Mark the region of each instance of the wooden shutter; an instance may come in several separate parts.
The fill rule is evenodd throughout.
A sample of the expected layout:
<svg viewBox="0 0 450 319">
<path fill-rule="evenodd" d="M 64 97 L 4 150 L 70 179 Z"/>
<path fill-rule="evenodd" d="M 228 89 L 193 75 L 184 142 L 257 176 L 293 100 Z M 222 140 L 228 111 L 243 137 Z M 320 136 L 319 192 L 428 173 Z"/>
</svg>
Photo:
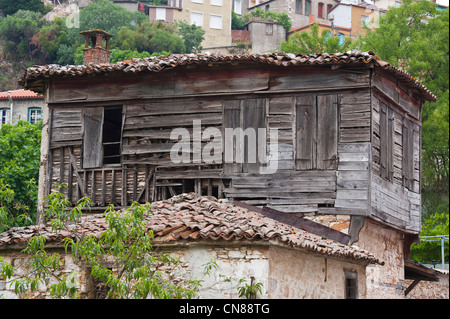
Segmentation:
<svg viewBox="0 0 450 319">
<path fill-rule="evenodd" d="M 92 108 L 86 108 L 84 114 L 84 129 L 83 152 L 83 168 L 97 168 L 102 166 L 102 160 L 103 156 L 102 147 L 102 137 L 103 115 L 103 107 L 96 107 Z"/>
<path fill-rule="evenodd" d="M 326 170 L 337 169 L 338 159 L 337 153 L 338 137 L 338 104 L 337 95 L 325 95 L 317 97 L 317 156 L 317 169 Z"/>
<path fill-rule="evenodd" d="M 243 129 L 244 131 L 249 128 L 253 128 L 255 132 L 256 139 L 256 145 L 250 144 L 249 145 L 247 137 L 245 140 L 244 147 L 245 151 L 244 155 L 243 172 L 246 173 L 259 173 L 260 164 L 260 160 L 258 157 L 258 147 L 266 147 L 267 150 L 267 145 L 262 145 L 262 143 L 267 144 L 267 141 L 259 141 L 258 136 L 258 128 L 266 128 L 265 121 L 265 99 L 245 99 L 242 105 Z M 250 162 L 248 158 L 255 158 L 256 162 L 254 161 Z"/>
<path fill-rule="evenodd" d="M 414 134 L 412 122 L 408 119 L 404 119 L 403 123 L 402 132 L 402 164 L 403 184 L 405 187 L 411 190 L 413 189 L 414 169 Z"/>
<path fill-rule="evenodd" d="M 236 145 L 236 143 L 232 143 L 235 145 L 225 145 L 225 133 L 226 135 L 225 129 L 229 128 L 233 129 L 241 127 L 241 100 L 232 100 L 228 101 L 224 101 L 224 112 L 223 123 L 224 155 L 224 173 L 235 173 L 242 172 L 242 163 L 235 163 L 236 155 L 236 147 L 240 147 L 240 145 Z M 232 154 L 227 154 L 229 147 L 232 147 L 233 157 L 233 163 L 225 163 L 225 156 Z"/>
<path fill-rule="evenodd" d="M 296 109 L 296 170 L 309 170 L 315 168 L 315 159 L 316 137 L 317 121 L 315 100 L 315 96 L 302 96 L 298 97 L 297 96 Z"/>
<path fill-rule="evenodd" d="M 393 111 L 385 104 L 381 102 L 380 109 L 380 173 L 382 177 L 392 181 L 393 171 L 393 133 Z"/>
</svg>

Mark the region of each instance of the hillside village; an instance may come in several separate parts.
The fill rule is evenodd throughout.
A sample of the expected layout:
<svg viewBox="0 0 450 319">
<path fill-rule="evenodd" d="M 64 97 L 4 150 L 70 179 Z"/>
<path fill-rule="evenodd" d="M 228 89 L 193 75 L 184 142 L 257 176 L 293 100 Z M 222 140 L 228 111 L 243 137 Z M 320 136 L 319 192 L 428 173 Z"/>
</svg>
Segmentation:
<svg viewBox="0 0 450 319">
<path fill-rule="evenodd" d="M 210 0 L 165 0 L 161 1 L 143 0 L 114 0 L 114 2 L 132 12 L 139 11 L 144 13 L 148 16 L 150 21 L 163 21 L 167 23 L 173 23 L 177 20 L 183 20 L 201 27 L 206 31 L 202 46 L 204 51 L 227 54 L 236 49 L 236 42 L 245 42 L 251 49 L 247 52 L 263 54 L 279 50 L 279 43 L 297 32 L 308 31 L 313 24 L 319 24 L 320 31 L 327 30 L 344 41 L 346 37 L 355 38 L 365 33 L 364 27 L 375 28 L 378 18 L 391 7 L 398 7 L 403 1 L 385 0 L 376 1 L 366 0 Z M 262 22 L 257 19 L 245 25 L 245 31 L 233 30 L 231 23 L 233 11 L 238 17 L 249 13 L 255 10 L 269 11 L 288 15 L 292 25 L 289 30 L 281 30 L 273 20 Z M 94 0 L 43 0 L 55 8 L 47 15 L 48 20 L 60 16 L 73 15 L 76 11 L 85 7 Z M 438 4 L 440 9 L 448 9 L 448 3 L 433 0 Z"/>
<path fill-rule="evenodd" d="M 160 286 L 188 298 L 191 292 L 183 285 L 201 276 L 203 286 L 195 292 L 198 298 L 381 299 L 448 299 L 448 271 L 433 269 L 411 260 L 411 244 L 418 243 L 422 225 L 423 162 L 422 157 L 424 104 L 437 102 L 439 96 L 405 70 L 379 58 L 375 52 L 356 50 L 313 54 L 280 52 L 281 44 L 301 33 L 324 32 L 341 44 L 377 29 L 379 17 L 401 4 L 402 0 L 147 0 L 116 0 L 112 1 L 132 13 L 140 11 L 151 24 L 162 23 L 167 30 L 180 21 L 203 28 L 203 41 L 187 53 L 112 59 L 111 41 L 119 37 L 96 28 L 76 31 L 83 39 L 76 63 L 23 64 L 18 75 L 5 59 L 3 77 L 14 75 L 14 85 L 0 93 L 0 126 L 24 121 L 32 124 L 42 121 L 41 156 L 39 166 L 36 225 L 12 228 L 0 234 L 0 296 L 7 298 L 50 298 L 55 295 L 50 285 L 74 282 L 76 294 L 64 287 L 69 295 L 89 299 L 149 297 L 149 290 L 117 295 L 95 268 L 96 258 L 85 264 L 63 246 L 68 239 L 82 242 L 87 235 L 100 239 L 113 227 L 107 214 L 110 203 L 126 217 L 135 204 L 153 203 L 143 220 L 159 252 L 175 255 L 179 262 L 173 265 L 150 264 L 156 268 L 142 277 L 161 271 Z M 31 289 L 14 289 L 12 282 L 27 272 L 27 258 L 24 248 L 38 234 L 51 252 L 61 258 L 51 275 L 64 280 L 46 277 Z M 69 206 L 76 206 L 89 196 L 92 208 L 80 207 L 82 222 L 56 229 L 47 220 L 58 217 L 45 209 L 50 205 L 45 197 L 60 194 Z M 88 7 L 94 0 L 43 0 L 47 9 L 44 18 L 51 22 L 63 17 L 75 25 L 80 11 Z M 104 271 L 121 277 L 129 260 L 116 262 L 109 257 L 100 263 Z M 238 129 L 257 131 L 239 143 Z M 14 266 L 15 273 L 4 270 L 7 262 Z M 448 10 L 448 3 L 438 3 L 438 10 Z M 235 136 L 228 140 L 226 133 L 230 127 Z M 154 298 L 168 297 L 151 292 Z M 228 150 L 233 160 L 227 161 Z"/>
</svg>

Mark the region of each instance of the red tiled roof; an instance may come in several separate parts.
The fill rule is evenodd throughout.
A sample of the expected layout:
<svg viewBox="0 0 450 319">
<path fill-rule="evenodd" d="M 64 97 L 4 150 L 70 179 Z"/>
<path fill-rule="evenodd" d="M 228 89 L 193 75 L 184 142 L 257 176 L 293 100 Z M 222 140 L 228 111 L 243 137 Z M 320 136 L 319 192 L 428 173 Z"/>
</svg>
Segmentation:
<svg viewBox="0 0 450 319">
<path fill-rule="evenodd" d="M 292 29 L 287 33 L 291 34 L 297 31 L 300 31 L 309 27 L 310 27 L 315 24 L 319 25 L 319 26 L 331 28 L 332 27 L 331 24 L 329 24 L 321 22 L 315 22 L 295 28 Z M 343 27 L 335 25 L 334 28 L 337 28 L 335 29 L 340 30 L 351 31 L 351 28 Z"/>
<path fill-rule="evenodd" d="M 8 93 L 9 93 L 12 99 L 41 99 L 45 98 L 41 95 L 35 92 L 30 90 L 20 89 L 21 90 L 16 90 L 10 91 L 0 92 L 0 100 L 5 100 L 9 99 Z"/>
<path fill-rule="evenodd" d="M 182 66 L 196 64 L 194 65 L 217 63 L 233 63 L 231 62 L 266 64 L 284 67 L 306 65 L 362 64 L 373 63 L 377 67 L 387 70 L 390 74 L 414 88 L 428 100 L 436 101 L 436 96 L 418 81 L 406 72 L 393 66 L 388 63 L 383 61 L 371 51 L 365 52 L 355 50 L 344 53 L 340 53 L 328 54 L 329 53 L 304 55 L 300 54 L 287 54 L 282 52 L 267 54 L 255 54 L 233 55 L 211 54 L 207 53 L 195 54 L 173 54 L 169 56 L 165 56 L 134 59 L 130 62 L 118 62 L 114 64 L 96 64 L 92 63 L 85 65 L 69 65 L 63 66 L 52 64 L 53 65 L 34 66 L 27 69 L 19 82 L 26 88 L 35 90 L 39 93 L 42 89 L 42 83 L 38 84 L 33 82 L 37 81 L 55 77 L 77 77 L 85 75 L 92 75 L 116 72 L 121 72 L 130 74 L 134 74 L 142 72 L 159 72 L 164 70 Z"/>
<path fill-rule="evenodd" d="M 189 194 L 179 195 L 165 201 L 153 202 L 151 210 L 146 218 L 149 229 L 153 230 L 156 243 L 191 242 L 204 240 L 223 241 L 245 241 L 249 243 L 257 243 L 261 241 L 270 242 L 275 245 L 286 245 L 294 248 L 306 250 L 320 254 L 346 259 L 357 260 L 368 263 L 382 263 L 374 255 L 355 246 L 344 245 L 336 242 L 277 221 L 255 212 L 226 203 L 222 203 L 208 197 L 204 197 L 191 193 Z M 51 225 L 13 228 L 6 232 L 0 234 L 0 248 L 8 248 L 9 245 L 16 244 L 24 245 L 26 241 L 36 234 L 43 234 L 48 242 L 58 242 L 71 233 L 63 232 L 58 234 L 51 231 Z M 103 215 L 97 214 L 84 216 L 79 232 L 88 232 L 98 236 L 108 227 Z"/>
</svg>

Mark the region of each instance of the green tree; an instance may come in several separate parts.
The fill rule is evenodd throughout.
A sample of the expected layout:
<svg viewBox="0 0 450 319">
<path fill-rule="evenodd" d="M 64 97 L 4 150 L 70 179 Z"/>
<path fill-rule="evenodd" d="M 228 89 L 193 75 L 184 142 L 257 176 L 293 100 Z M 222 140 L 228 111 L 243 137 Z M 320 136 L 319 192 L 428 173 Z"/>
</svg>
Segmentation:
<svg viewBox="0 0 450 319">
<path fill-rule="evenodd" d="M 92 234 L 83 235 L 79 230 L 81 226 L 81 210 L 90 207 L 91 203 L 88 198 L 81 199 L 75 207 L 71 207 L 71 203 L 59 192 L 52 192 L 47 199 L 47 208 L 44 213 L 45 218 L 49 221 L 54 232 L 64 232 L 70 235 L 63 240 L 66 252 L 70 252 L 82 267 L 89 265 L 91 277 L 103 282 L 108 289 L 107 298 L 112 299 L 179 298 L 192 298 L 200 285 L 200 281 L 191 281 L 175 284 L 165 278 L 157 268 L 161 264 L 175 264 L 179 261 L 169 255 L 155 252 L 152 247 L 154 238 L 152 231 L 148 229 L 145 217 L 150 212 L 150 204 L 142 205 L 135 203 L 124 211 L 116 211 L 112 206 L 103 214 L 109 227 L 98 237 Z M 46 278 L 53 278 L 56 282 L 49 285 L 49 290 L 53 298 L 71 297 L 80 298 L 78 274 L 74 272 L 70 273 L 61 272 L 61 267 L 64 263 L 64 257 L 57 253 L 49 254 L 46 250 L 46 241 L 44 236 L 35 236 L 29 242 L 24 252 L 29 254 L 26 273 L 15 274 L 12 266 L 0 260 L 0 273 L 7 280 L 11 280 L 17 294 L 36 291 Z M 114 265 L 113 269 L 108 268 L 108 265 Z"/>
<path fill-rule="evenodd" d="M 242 18 L 237 15 L 233 10 L 232 13 L 232 30 L 244 30 L 245 23 Z"/>
<path fill-rule="evenodd" d="M 0 227 L 0 231 L 4 231 L 13 226 L 22 226 L 35 222 L 37 206 L 37 183 L 39 175 L 40 155 L 40 148 L 42 123 L 32 124 L 23 121 L 19 121 L 16 125 L 4 124 L 0 129 Z"/>
<path fill-rule="evenodd" d="M 67 47 L 72 46 L 73 42 L 71 38 L 72 34 L 71 30 L 67 27 L 65 18 L 56 18 L 53 22 L 42 26 L 37 34 L 36 33 L 31 42 L 37 49 L 34 55 L 36 60 L 41 64 L 54 63 L 59 60 L 63 56 L 67 56 L 66 52 L 60 50 L 61 47 L 64 46 L 63 50 L 67 51 Z M 70 60 L 67 58 L 63 58 L 63 62 Z"/>
<path fill-rule="evenodd" d="M 280 24 L 288 31 L 292 28 L 292 23 L 290 19 L 288 14 L 269 11 L 264 11 L 258 8 L 253 10 L 249 13 L 248 14 L 244 14 L 242 19 L 244 23 L 244 24 L 249 22 L 250 21 L 255 18 L 260 18 L 277 22 Z"/>
<path fill-rule="evenodd" d="M 119 31 L 116 38 L 115 43 L 115 47 L 121 50 L 136 50 L 135 31 L 125 26 L 122 26 Z"/>
<path fill-rule="evenodd" d="M 87 6 L 87 7 L 80 11 L 80 29 L 83 30 L 100 29 L 114 35 L 111 41 L 113 43 L 121 27 L 124 26 L 134 30 L 136 25 L 141 23 L 148 19 L 142 12 L 131 12 L 109 0 L 98 0 Z"/>
<path fill-rule="evenodd" d="M 329 53 L 344 52 L 351 49 L 356 45 L 348 36 L 343 43 L 340 38 L 336 36 L 331 36 L 331 32 L 327 30 L 322 31 L 322 34 L 319 35 L 319 27 L 316 23 L 311 26 L 311 32 L 303 31 L 305 32 L 296 33 L 290 37 L 288 41 L 284 41 L 280 43 L 280 47 L 281 51 L 292 53 L 310 54 L 323 53 Z"/>
<path fill-rule="evenodd" d="M 419 243 L 416 243 L 411 246 L 411 258 L 417 262 L 427 262 L 429 263 L 441 261 L 441 241 L 426 241 L 425 239 Z M 448 211 L 445 213 L 437 213 L 430 215 L 428 219 L 423 224 L 420 236 L 432 236 L 449 235 L 449 216 Z M 448 240 L 444 242 L 444 261 L 449 262 L 449 244 Z"/>
<path fill-rule="evenodd" d="M 194 25 L 195 24 L 190 25 L 184 21 L 178 21 L 177 24 L 178 28 L 178 33 L 183 39 L 186 50 L 186 53 L 191 53 L 200 52 L 202 49 L 201 44 L 204 39 L 205 31 L 201 27 Z"/>
<path fill-rule="evenodd" d="M 3 41 L 3 51 L 6 57 L 13 61 L 17 61 L 19 59 L 27 58 L 28 60 L 32 60 L 32 53 L 33 49 L 31 45 L 31 40 L 38 32 L 41 27 L 45 23 L 40 14 L 35 12 L 23 10 L 19 10 L 15 14 L 8 16 L 0 22 L 0 37 Z"/>
<path fill-rule="evenodd" d="M 44 3 L 40 0 L 0 0 L 0 8 L 1 12 L 5 15 L 12 15 L 16 13 L 17 11 L 22 10 L 27 10 L 35 12 L 44 13 Z"/>
<path fill-rule="evenodd" d="M 380 17 L 379 27 L 372 31 L 367 29 L 367 35 L 359 39 L 359 45 L 362 50 L 372 50 L 382 59 L 395 66 L 403 68 L 416 78 L 437 95 L 439 101 L 424 103 L 422 111 L 422 129 L 423 147 L 422 151 L 423 173 L 423 185 L 424 203 L 430 203 L 428 196 L 437 198 L 436 194 L 444 194 L 448 202 L 449 158 L 449 80 L 448 76 L 449 64 L 449 10 L 439 11 L 433 2 L 425 0 L 405 0 L 399 8 L 392 8 L 384 16 Z M 436 211 L 436 206 L 424 207 L 425 218 Z"/>
<path fill-rule="evenodd" d="M 135 32 L 136 49 L 140 52 L 146 51 L 152 53 L 157 52 L 186 53 L 186 48 L 184 44 L 183 39 L 176 34 L 177 26 L 166 24 L 160 21 L 153 23 L 147 21 L 138 25 Z"/>
</svg>

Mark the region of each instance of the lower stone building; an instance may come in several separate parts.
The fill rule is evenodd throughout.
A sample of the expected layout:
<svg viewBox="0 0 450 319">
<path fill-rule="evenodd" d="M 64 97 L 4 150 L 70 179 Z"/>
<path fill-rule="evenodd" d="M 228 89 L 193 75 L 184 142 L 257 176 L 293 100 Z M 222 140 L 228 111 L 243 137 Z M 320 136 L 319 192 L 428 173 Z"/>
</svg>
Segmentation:
<svg viewBox="0 0 450 319">
<path fill-rule="evenodd" d="M 4 124 L 10 123 L 11 124 L 15 124 L 20 120 L 29 122 L 30 123 L 34 123 L 39 122 L 42 118 L 43 110 L 45 107 L 44 96 L 29 90 L 19 89 L 21 90 L 16 90 L 0 92 L 0 127 Z"/>
<path fill-rule="evenodd" d="M 147 218 L 149 229 L 153 230 L 155 237 L 155 246 L 159 252 L 168 252 L 179 258 L 180 262 L 175 266 L 160 268 L 175 284 L 195 278 L 203 281 L 197 297 L 204 298 L 238 298 L 238 280 L 262 284 L 262 291 L 257 298 L 336 299 L 367 297 L 367 279 L 366 270 L 368 265 L 377 264 L 382 266 L 383 262 L 367 251 L 354 246 L 345 245 L 276 220 L 245 208 L 218 201 L 210 197 L 204 197 L 191 193 L 176 196 L 167 200 L 153 203 L 151 212 Z M 73 272 L 77 275 L 82 298 L 98 298 L 94 281 L 89 276 L 89 270 L 64 251 L 62 233 L 52 233 L 50 224 L 12 229 L 0 235 L 0 256 L 15 267 L 15 272 L 18 277 L 24 271 L 23 266 L 28 256 L 22 252 L 28 239 L 37 234 L 41 234 L 45 236 L 49 251 L 58 252 L 64 257 L 64 272 L 69 273 Z M 107 224 L 102 214 L 87 214 L 83 219 L 80 231 L 92 233 L 98 235 L 106 229 Z M 0 294 L 5 298 L 18 298 L 11 283 L 0 280 Z M 53 282 L 50 278 L 41 288 L 39 292 L 28 294 L 28 298 L 50 298 L 48 286 Z M 213 260 L 217 265 L 208 277 L 204 273 L 204 265 Z M 225 282 L 223 278 L 232 278 Z"/>
</svg>

